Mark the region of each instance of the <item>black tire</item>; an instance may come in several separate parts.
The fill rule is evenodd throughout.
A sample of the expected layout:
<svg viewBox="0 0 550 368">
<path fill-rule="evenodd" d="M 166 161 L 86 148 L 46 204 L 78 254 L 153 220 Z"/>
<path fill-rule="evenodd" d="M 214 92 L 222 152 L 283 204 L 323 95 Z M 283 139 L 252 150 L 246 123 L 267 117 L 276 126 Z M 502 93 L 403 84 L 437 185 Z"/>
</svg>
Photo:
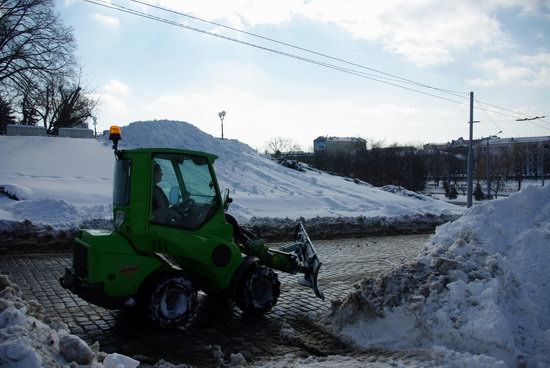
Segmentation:
<svg viewBox="0 0 550 368">
<path fill-rule="evenodd" d="M 277 274 L 271 269 L 264 266 L 257 266 L 245 275 L 236 296 L 235 301 L 238 307 L 245 313 L 262 314 L 270 311 L 277 302 L 280 292 L 280 283 Z"/>
<path fill-rule="evenodd" d="M 194 313 L 197 302 L 197 292 L 190 281 L 183 277 L 177 275 L 173 275 L 161 279 L 154 283 L 150 289 L 146 298 L 145 312 L 150 320 L 155 324 L 162 328 L 172 329 L 183 325 L 188 322 Z"/>
</svg>

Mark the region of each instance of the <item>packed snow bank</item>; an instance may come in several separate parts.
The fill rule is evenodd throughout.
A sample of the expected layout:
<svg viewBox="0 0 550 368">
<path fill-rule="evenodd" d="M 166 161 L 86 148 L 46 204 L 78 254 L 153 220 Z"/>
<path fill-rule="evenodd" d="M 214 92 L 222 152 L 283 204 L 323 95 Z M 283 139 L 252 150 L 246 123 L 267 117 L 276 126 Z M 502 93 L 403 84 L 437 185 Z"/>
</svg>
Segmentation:
<svg viewBox="0 0 550 368">
<path fill-rule="evenodd" d="M 268 240 L 294 240 L 295 231 L 298 221 L 302 222 L 310 236 L 315 239 L 327 239 L 388 235 L 422 233 L 433 232 L 434 227 L 456 219 L 457 215 L 434 215 L 428 214 L 405 215 L 398 217 L 367 217 L 363 216 L 353 217 L 317 217 L 308 219 L 300 218 L 295 220 L 276 218 L 251 218 L 246 225 L 249 230 Z"/>
<path fill-rule="evenodd" d="M 430 368 L 435 367 L 458 368 L 470 367 L 481 368 L 504 368 L 504 363 L 500 363 L 489 357 L 481 358 L 472 356 L 471 354 L 462 354 L 449 351 L 443 348 L 438 349 L 434 349 L 430 354 L 419 356 L 410 355 L 401 357 L 396 353 L 393 357 L 391 352 L 381 351 L 377 354 L 374 352 L 368 355 L 362 356 L 352 356 L 330 355 L 325 357 L 311 356 L 305 357 L 300 357 L 293 354 L 289 354 L 254 364 L 255 368 L 284 368 L 291 367 L 324 368 L 342 367 L 349 368 Z"/>
<path fill-rule="evenodd" d="M 0 186 L 13 189 L 17 195 L 23 194 L 19 199 L 25 199 L 34 200 L 48 198 L 64 201 L 74 206 L 94 206 L 98 204 L 103 204 L 107 205 L 111 203 L 112 191 L 113 156 L 112 150 L 100 144 L 95 139 L 80 139 L 52 137 L 0 136 L 0 156 L 2 160 L 0 167 Z"/>
<path fill-rule="evenodd" d="M 113 154 L 111 150 L 93 139 L 79 139 L 51 137 L 0 136 L 0 155 L 3 159 L 0 168 L 0 198 L 11 198 L 0 202 L 0 220 L 18 221 L 27 220 L 37 224 L 47 224 L 60 228 L 75 227 L 86 219 L 97 218 L 110 218 L 112 214 L 112 188 Z"/>
<path fill-rule="evenodd" d="M 72 366 L 98 368 L 114 368 L 122 366 L 128 368 L 135 368 L 140 362 L 119 354 L 106 354 L 99 352 L 99 344 L 95 344 L 91 347 L 78 337 L 70 334 L 66 325 L 58 319 L 50 319 L 44 315 L 43 307 L 35 301 L 27 301 L 22 298 L 22 294 L 18 285 L 11 283 L 7 276 L 0 274 L 0 366 L 8 368 L 39 368 L 43 367 Z"/>
<path fill-rule="evenodd" d="M 366 279 L 342 301 L 336 301 L 325 322 L 329 327 L 363 347 L 380 347 L 402 349 L 443 347 L 451 351 L 474 354 L 472 358 L 476 362 L 490 358 L 505 362 L 508 367 L 525 364 L 529 366 L 550 366 L 550 240 L 550 185 L 542 188 L 530 187 L 506 199 L 497 200 L 470 208 L 458 221 L 441 226 L 414 263 L 404 265 L 377 279 Z"/>
<path fill-rule="evenodd" d="M 307 219 L 320 218 L 395 218 L 409 216 L 442 215 L 449 216 L 462 214 L 463 208 L 437 200 L 406 195 L 398 195 L 373 187 L 367 183 L 335 176 L 303 166 L 301 171 L 281 165 L 237 140 L 221 140 L 205 133 L 189 123 L 170 121 L 135 122 L 123 128 L 119 148 L 160 147 L 172 147 L 210 152 L 219 156 L 215 164 L 218 179 L 222 188 L 229 188 L 234 201 L 229 211 L 243 224 L 254 218 Z M 0 192 L 0 220 L 20 221 L 28 220 L 36 224 L 47 224 L 59 228 L 78 227 L 82 221 L 93 218 L 106 219 L 111 217 L 113 156 L 110 142 L 104 136 L 103 140 L 42 137 L 0 136 L 0 156 L 5 158 L 0 166 L 0 185 L 4 194 L 13 199 L 7 199 Z"/>
</svg>

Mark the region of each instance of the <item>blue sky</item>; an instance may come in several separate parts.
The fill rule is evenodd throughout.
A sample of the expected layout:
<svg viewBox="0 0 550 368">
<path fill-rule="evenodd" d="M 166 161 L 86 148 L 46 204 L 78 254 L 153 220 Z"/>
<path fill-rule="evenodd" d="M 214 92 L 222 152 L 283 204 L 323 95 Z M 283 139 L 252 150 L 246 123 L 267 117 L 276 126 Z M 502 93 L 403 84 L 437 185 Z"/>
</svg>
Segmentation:
<svg viewBox="0 0 550 368">
<path fill-rule="evenodd" d="M 136 120 L 167 119 L 186 121 L 215 136 L 221 135 L 218 112 L 225 110 L 224 135 L 261 149 L 265 141 L 275 136 L 289 137 L 306 149 L 311 148 L 313 140 L 320 135 L 351 136 L 402 144 L 449 141 L 468 134 L 468 107 L 211 36 L 124 13 L 78 0 L 56 0 L 63 22 L 73 27 L 78 46 L 78 55 L 84 69 L 84 82 L 101 101 L 97 129 L 105 129 L 112 124 L 125 125 Z M 389 0 L 382 2 L 358 0 L 200 0 L 142 0 L 149 3 L 285 42 L 435 87 L 458 92 L 458 96 L 410 85 L 406 86 L 467 103 L 467 92 L 474 91 L 477 100 L 515 111 L 511 112 L 484 105 L 487 109 L 499 111 L 507 116 L 476 109 L 474 119 L 482 121 L 475 125 L 474 137 L 478 138 L 501 132 L 502 137 L 550 135 L 550 118 L 522 123 L 514 121 L 514 117 L 550 115 L 550 0 L 471 0 L 453 1 L 431 0 Z M 161 11 L 127 0 L 107 0 L 110 4 L 119 5 L 210 32 L 362 72 L 372 72 L 174 14 Z"/>
</svg>

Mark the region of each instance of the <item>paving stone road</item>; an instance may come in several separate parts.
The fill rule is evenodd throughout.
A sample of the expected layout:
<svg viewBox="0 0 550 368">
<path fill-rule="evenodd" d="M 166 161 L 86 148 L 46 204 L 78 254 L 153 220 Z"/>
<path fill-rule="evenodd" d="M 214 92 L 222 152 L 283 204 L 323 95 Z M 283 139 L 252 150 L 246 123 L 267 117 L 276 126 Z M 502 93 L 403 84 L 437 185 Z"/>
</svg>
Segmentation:
<svg viewBox="0 0 550 368">
<path fill-rule="evenodd" d="M 161 359 L 176 363 L 183 363 L 195 366 L 220 366 L 219 358 L 212 352 L 219 346 L 227 359 L 231 353 L 242 353 L 248 361 L 256 361 L 291 353 L 301 356 L 315 355 L 320 356 L 337 354 L 346 355 L 369 354 L 356 351 L 340 342 L 311 323 L 307 317 L 313 313 L 322 313 L 330 310 L 331 300 L 343 297 L 353 289 L 353 285 L 365 277 L 375 276 L 415 257 L 428 239 L 430 235 L 417 235 L 376 237 L 322 241 L 314 241 L 323 265 L 319 277 L 321 287 L 325 294 L 325 301 L 316 298 L 311 290 L 298 285 L 296 276 L 279 273 L 281 284 L 281 295 L 278 303 L 269 314 L 262 316 L 246 316 L 227 299 L 210 297 L 201 293 L 197 314 L 184 328 L 168 332 L 154 329 L 134 315 L 123 311 L 111 311 L 89 304 L 62 288 L 57 280 L 71 263 L 71 255 L 64 253 L 15 254 L 0 254 L 0 272 L 7 275 L 20 286 L 26 299 L 35 299 L 44 306 L 48 316 L 61 318 L 69 327 L 72 332 L 91 344 L 98 341 L 103 352 L 117 352 L 138 358 L 142 363 L 154 363 Z M 280 329 L 289 325 L 303 337 L 299 342 L 286 338 Z"/>
</svg>

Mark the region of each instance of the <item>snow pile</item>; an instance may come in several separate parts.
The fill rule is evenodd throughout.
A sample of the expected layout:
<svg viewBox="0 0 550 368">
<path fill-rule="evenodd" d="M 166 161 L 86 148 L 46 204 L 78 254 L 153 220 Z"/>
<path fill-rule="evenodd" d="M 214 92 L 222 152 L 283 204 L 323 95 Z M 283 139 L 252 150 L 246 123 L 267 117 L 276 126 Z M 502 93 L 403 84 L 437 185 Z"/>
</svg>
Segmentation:
<svg viewBox="0 0 550 368">
<path fill-rule="evenodd" d="M 410 354 L 393 354 L 384 350 L 377 352 L 371 351 L 366 355 L 349 356 L 335 355 L 329 355 L 325 357 L 313 356 L 303 357 L 292 354 L 285 354 L 284 356 L 258 362 L 253 366 L 257 368 L 278 368 L 297 367 L 320 368 L 347 367 L 345 368 L 363 368 L 367 367 L 374 368 L 428 368 L 435 367 L 458 368 L 470 367 L 483 368 L 503 368 L 503 364 L 498 364 L 491 358 L 483 360 L 479 359 L 472 359 L 472 355 L 448 352 L 443 349 L 437 349 L 429 354 L 421 354 L 417 357 L 414 352 Z"/>
<path fill-rule="evenodd" d="M 216 162 L 216 172 L 221 188 L 229 188 L 234 201 L 229 211 L 243 224 L 253 218 L 333 218 L 378 217 L 393 218 L 405 216 L 442 215 L 459 215 L 464 209 L 438 200 L 399 195 L 381 190 L 361 181 L 336 176 L 313 169 L 306 165 L 286 163 L 287 167 L 259 153 L 247 145 L 235 140 L 222 140 L 205 133 L 189 123 L 172 121 L 155 121 L 151 122 L 136 122 L 122 128 L 122 139 L 119 144 L 120 149 L 147 147 L 171 147 L 210 152 L 220 157 Z M 57 228 L 76 227 L 84 220 L 93 218 L 106 219 L 111 217 L 113 163 L 114 159 L 110 143 L 105 136 L 103 140 L 41 137 L 0 136 L 0 157 L 7 157 L 0 166 L 0 188 L 13 199 L 0 195 L 0 220 L 18 221 L 27 219 L 35 223 L 49 224 Z"/>
<path fill-rule="evenodd" d="M 0 366 L 12 368 L 34 368 L 64 366 L 75 366 L 95 368 L 116 368 L 122 363 L 125 368 L 135 368 L 140 362 L 119 354 L 112 354 L 106 355 L 99 352 L 99 344 L 95 344 L 91 347 L 78 337 L 69 333 L 66 325 L 58 320 L 50 319 L 43 314 L 43 307 L 35 301 L 26 301 L 22 299 L 22 294 L 18 285 L 11 283 L 7 276 L 0 274 Z M 103 363 L 98 362 L 98 358 L 104 358 Z"/>
<path fill-rule="evenodd" d="M 461 214 L 462 208 L 430 198 L 420 201 L 416 198 L 399 196 L 378 189 L 359 181 L 348 180 L 312 169 L 306 165 L 300 165 L 302 171 L 286 167 L 262 155 L 247 145 L 235 140 L 221 140 L 205 133 L 188 123 L 171 121 L 157 121 L 155 122 L 137 122 L 123 128 L 120 146 L 124 148 L 157 147 L 175 147 L 210 152 L 220 157 L 216 162 L 216 174 L 222 188 L 230 188 L 234 202 L 229 209 L 240 222 L 248 222 L 252 217 L 269 218 L 289 218 L 294 219 L 301 217 L 308 219 L 316 217 L 347 217 L 368 216 L 395 217 L 418 214 Z"/>
<path fill-rule="evenodd" d="M 430 200 L 432 199 L 428 196 L 424 195 L 408 190 L 405 188 L 400 186 L 390 185 L 385 185 L 387 186 L 383 186 L 379 189 L 392 193 L 404 196 L 406 196 L 414 198 L 421 200 Z"/>
<path fill-rule="evenodd" d="M 33 191 L 28 188 L 22 187 L 17 185 L 13 185 L 8 184 L 1 186 L 0 187 L 0 194 L 4 194 L 5 195 L 11 199 L 18 200 L 23 200 L 28 199 L 32 196 L 32 192 Z"/>
<path fill-rule="evenodd" d="M 328 326 L 363 347 L 382 347 L 400 349 L 441 347 L 450 352 L 474 354 L 468 358 L 476 366 L 491 359 L 501 361 L 511 367 L 524 364 L 531 366 L 550 366 L 550 240 L 550 185 L 542 188 L 529 187 L 507 199 L 497 200 L 470 208 L 458 221 L 441 226 L 414 263 L 404 265 L 378 279 L 365 279 L 345 300 L 334 302 L 331 314 L 324 319 Z"/>
</svg>

